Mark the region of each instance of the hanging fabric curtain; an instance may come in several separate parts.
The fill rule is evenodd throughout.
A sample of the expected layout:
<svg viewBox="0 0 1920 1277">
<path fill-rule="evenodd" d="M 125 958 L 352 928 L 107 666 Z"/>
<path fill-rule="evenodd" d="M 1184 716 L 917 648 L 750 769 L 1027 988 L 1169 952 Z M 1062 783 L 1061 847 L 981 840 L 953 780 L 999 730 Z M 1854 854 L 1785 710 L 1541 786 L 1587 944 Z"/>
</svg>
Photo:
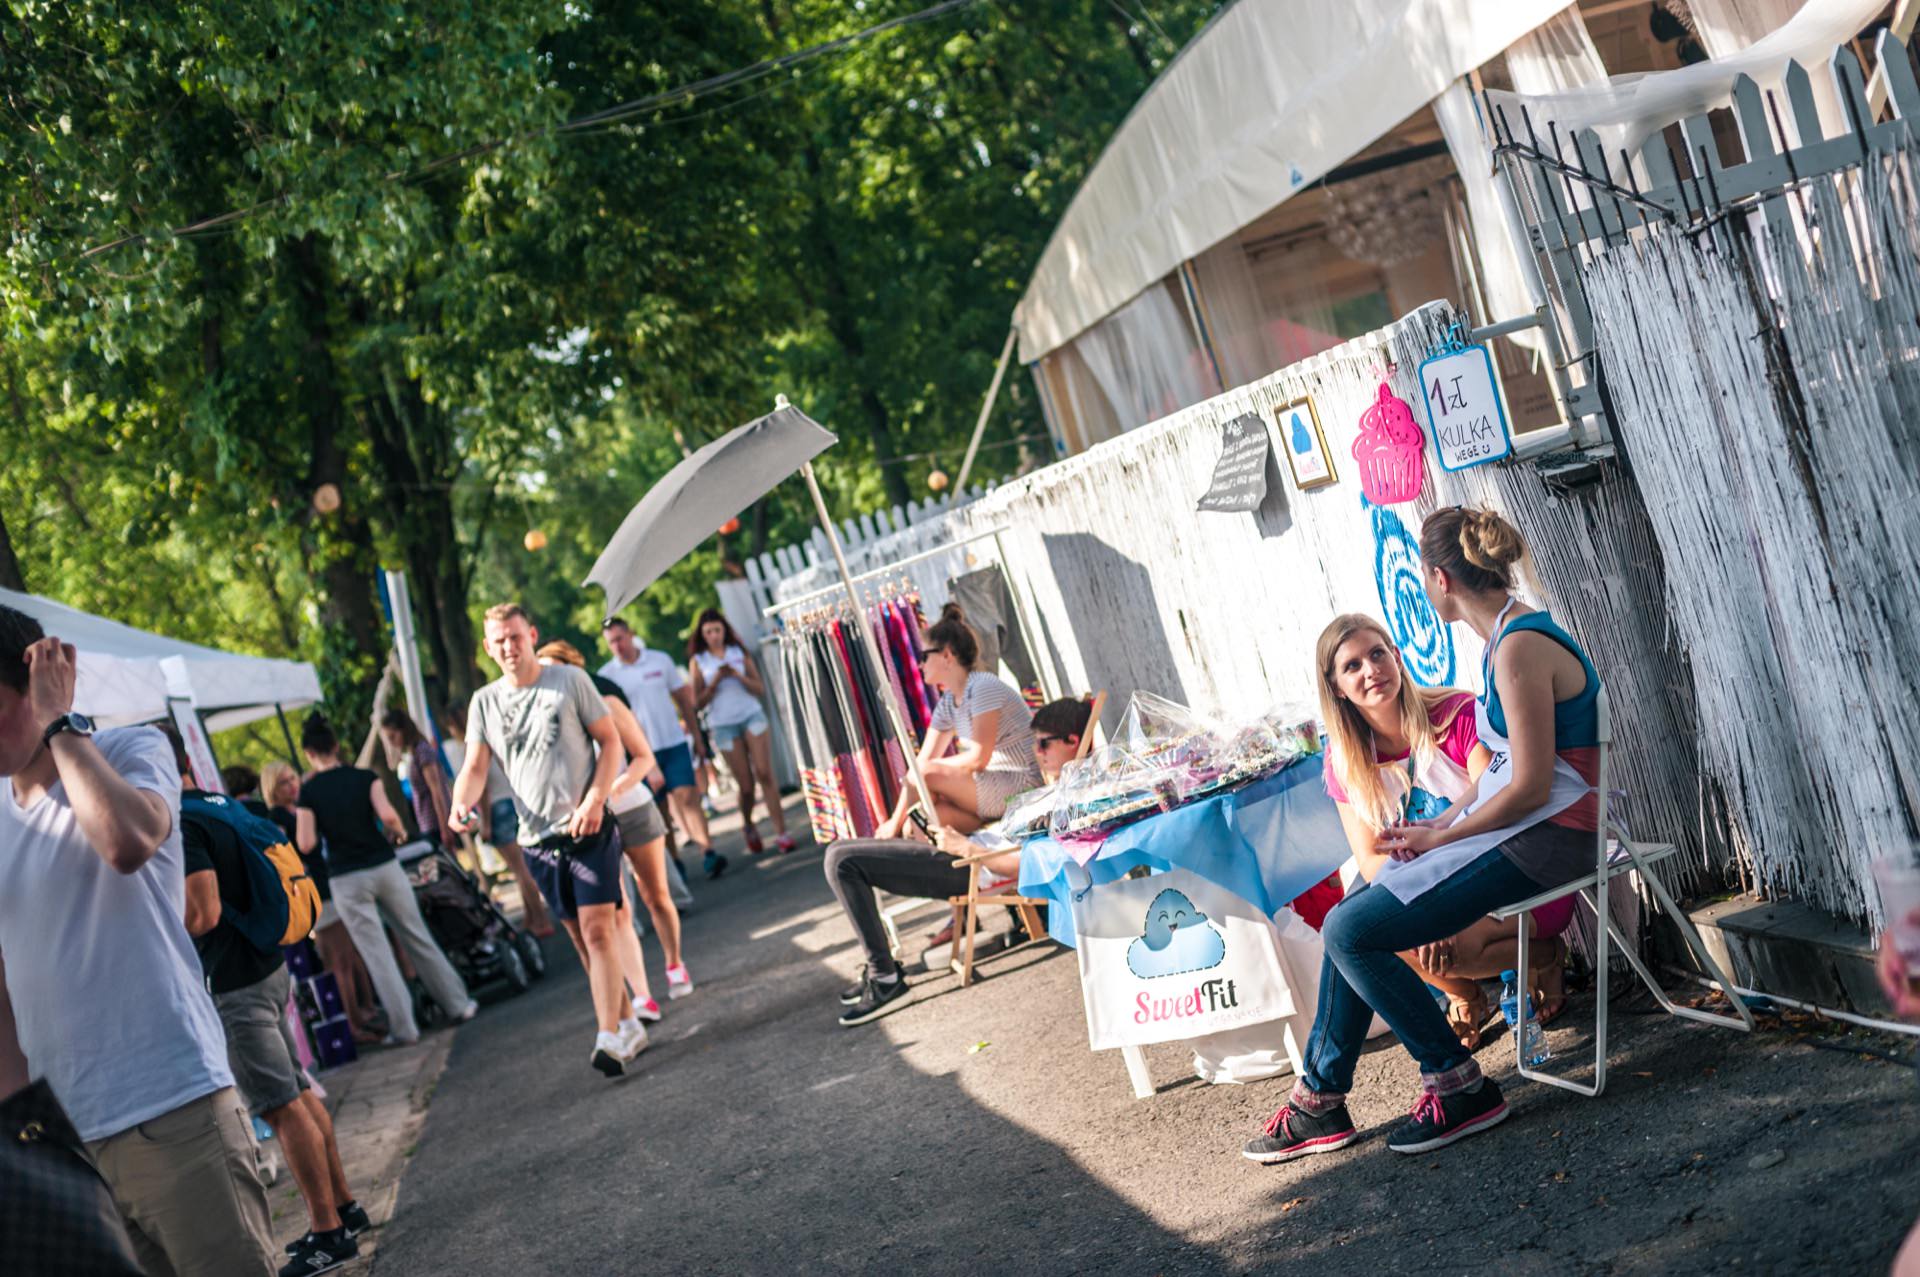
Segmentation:
<svg viewBox="0 0 1920 1277">
<path fill-rule="evenodd" d="M 1805 0 L 1689 0 L 1685 7 L 1702 46 L 1712 59 L 1732 58 L 1788 23 L 1805 7 Z M 1830 76 L 1821 73 L 1819 65 L 1808 65 L 1813 95 L 1824 135 L 1831 138 L 1852 127 Z M 1776 145 L 1793 146 L 1801 144 L 1793 112 L 1787 110 L 1782 77 L 1755 78 L 1762 92 L 1772 91 L 1781 105 L 1780 122 L 1787 136 L 1775 138 Z"/>
<path fill-rule="evenodd" d="M 1237 237 L 1228 239 L 1191 259 L 1199 305 L 1228 388 L 1234 388 L 1261 378 L 1293 362 L 1275 344 L 1245 250 Z"/>
<path fill-rule="evenodd" d="M 1083 332 L 1072 344 L 1110 404 L 1122 430 L 1130 430 L 1218 394 L 1211 363 L 1193 331 L 1183 301 L 1176 296 L 1177 280 L 1159 280 L 1111 315 Z"/>
<path fill-rule="evenodd" d="M 1617 77 L 1606 82 L 1545 94 L 1489 92 L 1495 107 L 1503 106 L 1517 129 L 1523 107 L 1530 113 L 1536 131 L 1545 137 L 1551 124 L 1564 139 L 1590 127 L 1596 130 L 1608 155 L 1636 151 L 1647 137 L 1674 120 L 1728 105 L 1735 80 L 1745 74 L 1762 86 L 1777 85 L 1789 60 L 1799 61 L 1816 83 L 1828 76 L 1827 63 L 1835 48 L 1850 41 L 1885 8 L 1883 0 L 1827 0 L 1800 9 L 1786 24 L 1732 54 L 1672 70 Z"/>
</svg>

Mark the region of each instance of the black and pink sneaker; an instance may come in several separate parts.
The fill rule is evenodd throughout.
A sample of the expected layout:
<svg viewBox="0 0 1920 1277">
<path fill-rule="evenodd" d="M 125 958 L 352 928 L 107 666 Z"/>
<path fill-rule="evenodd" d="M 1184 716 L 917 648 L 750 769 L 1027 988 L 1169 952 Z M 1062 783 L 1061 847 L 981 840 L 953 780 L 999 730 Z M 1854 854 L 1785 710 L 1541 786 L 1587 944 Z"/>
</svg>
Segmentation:
<svg viewBox="0 0 1920 1277">
<path fill-rule="evenodd" d="M 1424 1089 L 1411 1113 L 1410 1120 L 1388 1136 L 1388 1147 L 1397 1152 L 1411 1154 L 1437 1150 L 1495 1125 L 1506 1118 L 1509 1110 L 1497 1085 L 1490 1079 L 1483 1079 L 1477 1090 L 1456 1092 L 1445 1096 Z"/>
<path fill-rule="evenodd" d="M 1316 1114 L 1290 1104 L 1281 1107 L 1265 1125 L 1263 1135 L 1247 1143 L 1243 1150 L 1244 1157 L 1262 1164 L 1275 1164 L 1314 1154 L 1333 1152 L 1360 1138 L 1344 1103 Z"/>
</svg>

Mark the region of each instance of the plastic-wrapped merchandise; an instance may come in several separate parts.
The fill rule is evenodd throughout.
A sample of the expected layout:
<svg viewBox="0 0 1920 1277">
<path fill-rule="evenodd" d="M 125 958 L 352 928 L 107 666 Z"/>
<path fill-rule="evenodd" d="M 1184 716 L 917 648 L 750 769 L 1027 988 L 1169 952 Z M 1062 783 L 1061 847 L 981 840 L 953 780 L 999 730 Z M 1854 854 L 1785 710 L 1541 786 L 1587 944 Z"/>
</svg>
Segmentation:
<svg viewBox="0 0 1920 1277">
<path fill-rule="evenodd" d="M 1272 774 L 1321 749 L 1319 729 L 1309 710 L 1285 704 L 1238 722 L 1211 716 L 1148 693 L 1135 693 L 1110 744 L 1068 765 L 1055 785 L 1016 797 L 999 825 L 1008 836 L 1018 838 L 1046 832 L 1061 842 L 1096 842 L 1115 829 L 1148 816 L 1209 797 Z"/>
<path fill-rule="evenodd" d="M 1048 833 L 1052 814 L 1058 801 L 1058 785 L 1047 785 L 1021 793 L 1008 800 L 1003 814 L 997 824 L 998 829 L 1009 838 L 1019 839 Z"/>
<path fill-rule="evenodd" d="M 1099 840 L 1112 830 L 1157 812 L 1170 810 L 1180 802 L 1173 768 L 1141 759 L 1119 743 L 1097 749 L 1084 759 L 1068 764 L 1055 788 L 1056 798 L 1049 831 L 1059 841 Z"/>
</svg>

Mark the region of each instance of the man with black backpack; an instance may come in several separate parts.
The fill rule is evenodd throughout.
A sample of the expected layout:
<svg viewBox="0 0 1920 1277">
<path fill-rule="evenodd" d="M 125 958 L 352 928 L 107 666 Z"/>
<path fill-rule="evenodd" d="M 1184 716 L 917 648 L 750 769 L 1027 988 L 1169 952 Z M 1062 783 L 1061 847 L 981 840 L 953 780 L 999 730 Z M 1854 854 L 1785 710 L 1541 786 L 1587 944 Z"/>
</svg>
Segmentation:
<svg viewBox="0 0 1920 1277">
<path fill-rule="evenodd" d="M 318 898 L 281 830 L 224 796 L 195 789 L 190 763 L 176 736 L 173 743 L 182 778 L 180 817 L 186 887 L 185 925 L 199 953 L 206 980 L 226 1036 L 229 1063 L 239 1092 L 251 1111 L 272 1127 L 309 1214 L 310 1231 L 291 1245 L 281 1276 L 323 1273 L 358 1255 L 357 1235 L 371 1225 L 348 1186 L 329 1114 L 298 1063 L 286 1015 L 291 984 L 279 946 L 288 931 L 310 929 Z"/>
</svg>

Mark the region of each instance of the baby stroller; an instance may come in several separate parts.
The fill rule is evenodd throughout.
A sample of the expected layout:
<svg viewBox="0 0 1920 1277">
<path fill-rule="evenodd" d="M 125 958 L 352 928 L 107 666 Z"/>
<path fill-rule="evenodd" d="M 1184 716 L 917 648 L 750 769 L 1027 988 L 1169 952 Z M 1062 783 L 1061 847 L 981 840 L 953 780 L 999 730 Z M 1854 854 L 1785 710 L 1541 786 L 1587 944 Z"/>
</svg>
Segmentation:
<svg viewBox="0 0 1920 1277">
<path fill-rule="evenodd" d="M 469 991 L 477 994 L 482 987 L 501 981 L 521 993 L 546 972 L 546 959 L 538 939 L 515 928 L 479 883 L 446 851 L 428 840 L 417 840 L 399 848 L 398 857 L 407 874 L 428 929 L 466 983 Z"/>
</svg>

